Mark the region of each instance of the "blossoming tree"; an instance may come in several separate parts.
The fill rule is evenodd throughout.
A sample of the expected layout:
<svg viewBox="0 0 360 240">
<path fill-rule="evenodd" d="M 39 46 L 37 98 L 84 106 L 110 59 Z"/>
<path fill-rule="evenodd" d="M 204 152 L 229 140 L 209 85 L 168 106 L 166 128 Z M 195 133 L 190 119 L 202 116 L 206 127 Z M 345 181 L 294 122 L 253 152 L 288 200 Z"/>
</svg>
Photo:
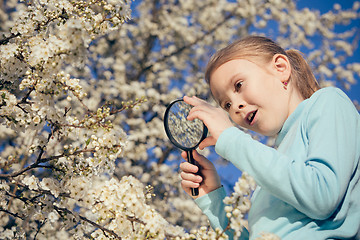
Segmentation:
<svg viewBox="0 0 360 240">
<path fill-rule="evenodd" d="M 265 0 L 232 1 L 220 0 L 147 0 L 132 2 L 125 0 L 5 0 L 0 2 L 0 217 L 0 238 L 65 239 L 69 238 L 120 239 L 194 239 L 205 235 L 210 239 L 226 238 L 221 231 L 209 230 L 206 219 L 181 189 L 178 173 L 179 153 L 168 141 L 164 132 L 162 118 L 167 103 L 185 94 L 210 99 L 208 89 L 203 79 L 204 66 L 212 53 L 232 40 L 250 34 L 266 34 L 279 42 L 284 48 L 295 47 L 307 52 L 321 85 L 335 84 L 348 89 L 360 76 L 360 63 L 342 64 L 357 48 L 359 29 L 345 28 L 354 21 L 359 21 L 359 2 L 355 2 L 351 9 L 342 9 L 340 5 L 335 5 L 333 10 L 323 14 L 307 9 L 298 9 L 293 1 Z M 249 207 L 248 198 L 255 184 L 244 174 L 234 186 L 233 192 L 226 200 L 230 226 L 240 234 L 245 223 L 244 216 Z M 337 30 L 338 26 L 345 26 L 343 31 Z"/>
</svg>

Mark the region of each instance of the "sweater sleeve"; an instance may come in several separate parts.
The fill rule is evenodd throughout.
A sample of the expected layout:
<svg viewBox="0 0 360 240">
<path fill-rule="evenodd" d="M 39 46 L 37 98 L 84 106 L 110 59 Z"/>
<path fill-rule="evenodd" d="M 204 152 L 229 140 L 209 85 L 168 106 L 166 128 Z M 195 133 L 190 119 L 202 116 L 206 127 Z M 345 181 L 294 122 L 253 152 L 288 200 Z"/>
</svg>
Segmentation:
<svg viewBox="0 0 360 240">
<path fill-rule="evenodd" d="M 228 218 L 226 217 L 226 213 L 224 209 L 225 205 L 223 201 L 226 196 L 226 193 L 223 187 L 222 187 L 213 191 L 206 195 L 200 197 L 195 200 L 195 202 L 203 212 L 208 218 L 213 229 L 219 228 L 219 229 L 223 230 L 227 227 L 228 223 Z M 249 236 L 248 232 L 245 227 L 241 235 L 240 240 L 248 240 Z M 228 230 L 225 232 L 229 239 L 234 239 L 234 234 L 233 230 Z"/>
<path fill-rule="evenodd" d="M 258 185 L 270 192 L 278 198 L 291 205 L 299 211 L 314 219 L 326 219 L 334 212 L 342 200 L 347 188 L 350 179 L 356 167 L 355 159 L 357 146 L 356 140 L 359 128 L 358 123 L 358 113 L 349 99 L 340 92 L 334 90 L 325 95 L 320 95 L 309 108 L 305 117 L 301 117 L 300 129 L 292 139 L 292 143 L 288 147 L 294 149 L 286 149 L 281 152 L 252 139 L 251 136 L 234 127 L 225 130 L 220 136 L 215 147 L 216 152 L 224 158 L 230 161 L 242 171 L 249 173 L 254 178 Z"/>
</svg>

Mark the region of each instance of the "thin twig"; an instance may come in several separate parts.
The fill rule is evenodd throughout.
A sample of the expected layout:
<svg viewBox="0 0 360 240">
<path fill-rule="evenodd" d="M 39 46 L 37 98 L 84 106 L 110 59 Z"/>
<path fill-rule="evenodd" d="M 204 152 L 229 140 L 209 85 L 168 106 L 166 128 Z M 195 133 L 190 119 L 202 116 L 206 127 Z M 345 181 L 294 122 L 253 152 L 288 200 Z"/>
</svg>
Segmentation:
<svg viewBox="0 0 360 240">
<path fill-rule="evenodd" d="M 24 217 L 19 215 L 20 214 L 14 213 L 13 213 L 7 210 L 2 208 L 3 207 L 0 207 L 0 211 L 4 212 L 16 218 L 18 218 L 24 220 L 25 218 Z"/>
<path fill-rule="evenodd" d="M 234 16 L 234 14 L 235 13 L 231 12 L 229 14 L 225 16 L 223 20 L 221 21 L 208 31 L 193 41 L 179 48 L 175 51 L 167 55 L 166 55 L 159 59 L 155 61 L 156 63 L 163 62 L 168 59 L 180 53 L 194 45 L 201 41 L 207 36 L 214 32 L 215 31 L 222 25 L 226 23 L 230 18 Z M 151 63 L 140 71 L 140 72 L 135 79 L 139 79 L 141 75 L 150 70 L 151 70 L 154 65 L 155 64 Z"/>
<path fill-rule="evenodd" d="M 79 150 L 72 153 L 73 154 L 68 153 L 64 153 L 56 156 L 53 156 L 45 158 L 38 159 L 36 162 L 25 168 L 16 172 L 8 174 L 0 174 L 0 179 L 5 179 L 18 176 L 24 173 L 25 172 L 35 168 L 40 168 L 42 167 L 47 168 L 51 168 L 56 169 L 53 167 L 40 165 L 40 163 L 43 163 L 58 159 L 64 157 L 72 156 L 73 155 L 77 155 L 81 153 L 91 152 L 95 152 L 97 150 L 93 149 L 82 149 L 84 150 Z M 113 145 L 113 148 L 117 148 L 122 146 L 121 145 Z M 108 149 L 110 148 L 106 148 L 104 149 Z"/>
<path fill-rule="evenodd" d="M 34 240 L 36 240 L 36 238 L 38 234 L 39 233 L 41 228 L 45 225 L 46 221 L 45 219 L 40 225 L 37 230 L 36 234 L 34 236 Z"/>
<path fill-rule="evenodd" d="M 100 229 L 104 232 L 106 232 L 110 234 L 116 238 L 117 239 L 123 239 L 115 233 L 115 232 L 106 228 L 80 215 L 78 215 L 80 219 Z M 69 210 L 65 208 L 60 208 L 56 206 L 53 206 L 55 210 L 59 211 L 63 211 L 64 212 L 72 215 L 75 216 L 75 214 Z"/>
<path fill-rule="evenodd" d="M 0 45 L 4 45 L 8 43 L 10 40 L 19 36 L 20 36 L 20 33 L 14 34 L 13 33 L 8 37 L 0 40 Z"/>
</svg>

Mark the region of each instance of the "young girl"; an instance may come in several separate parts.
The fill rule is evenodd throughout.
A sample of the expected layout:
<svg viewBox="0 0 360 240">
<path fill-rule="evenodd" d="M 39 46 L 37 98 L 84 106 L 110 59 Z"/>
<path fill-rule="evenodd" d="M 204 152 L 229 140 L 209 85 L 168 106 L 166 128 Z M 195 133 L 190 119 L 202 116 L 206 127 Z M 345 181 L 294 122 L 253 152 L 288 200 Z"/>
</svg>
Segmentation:
<svg viewBox="0 0 360 240">
<path fill-rule="evenodd" d="M 233 43 L 215 54 L 208 64 L 205 76 L 214 97 L 222 108 L 217 108 L 196 97 L 184 97 L 185 101 L 194 106 L 188 115 L 189 120 L 197 118 L 203 121 L 211 134 L 200 145 L 200 150 L 213 144 L 217 153 L 254 178 L 258 185 L 252 197 L 252 205 L 248 216 L 249 230 L 242 233 L 241 239 L 255 239 L 262 233 L 274 233 L 283 240 L 326 239 L 360 239 L 360 172 L 359 168 L 360 150 L 360 116 L 353 104 L 341 90 L 331 87 L 320 89 L 307 63 L 296 50 L 285 51 L 271 40 L 263 37 L 251 36 Z M 199 188 L 199 196 L 194 200 L 208 217 L 213 228 L 225 229 L 228 222 L 225 213 L 223 200 L 226 195 L 213 164 L 194 150 L 194 157 L 201 167 L 201 176 L 197 175 L 198 167 L 186 162 L 180 164 L 183 189 L 190 195 L 190 188 Z M 238 125 L 267 136 L 276 136 L 275 149 L 254 140 L 232 124 L 228 116 Z M 229 239 L 234 238 L 228 230 Z"/>
</svg>

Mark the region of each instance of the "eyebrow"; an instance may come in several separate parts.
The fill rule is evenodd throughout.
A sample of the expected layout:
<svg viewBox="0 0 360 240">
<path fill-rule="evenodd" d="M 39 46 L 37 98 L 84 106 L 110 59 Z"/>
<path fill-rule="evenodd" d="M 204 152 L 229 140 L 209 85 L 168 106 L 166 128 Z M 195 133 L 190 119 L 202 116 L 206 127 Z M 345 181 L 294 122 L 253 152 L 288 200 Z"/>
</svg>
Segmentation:
<svg viewBox="0 0 360 240">
<path fill-rule="evenodd" d="M 242 76 L 242 73 L 237 73 L 233 75 L 230 79 L 230 83 L 231 83 L 237 78 Z"/>
<path fill-rule="evenodd" d="M 238 78 L 242 76 L 242 73 L 238 72 L 239 73 L 236 73 L 231 77 L 229 82 L 228 83 L 229 87 L 231 87 L 236 78 Z M 218 101 L 217 101 L 219 105 L 223 108 L 223 102 L 224 100 L 222 99 Z"/>
</svg>

